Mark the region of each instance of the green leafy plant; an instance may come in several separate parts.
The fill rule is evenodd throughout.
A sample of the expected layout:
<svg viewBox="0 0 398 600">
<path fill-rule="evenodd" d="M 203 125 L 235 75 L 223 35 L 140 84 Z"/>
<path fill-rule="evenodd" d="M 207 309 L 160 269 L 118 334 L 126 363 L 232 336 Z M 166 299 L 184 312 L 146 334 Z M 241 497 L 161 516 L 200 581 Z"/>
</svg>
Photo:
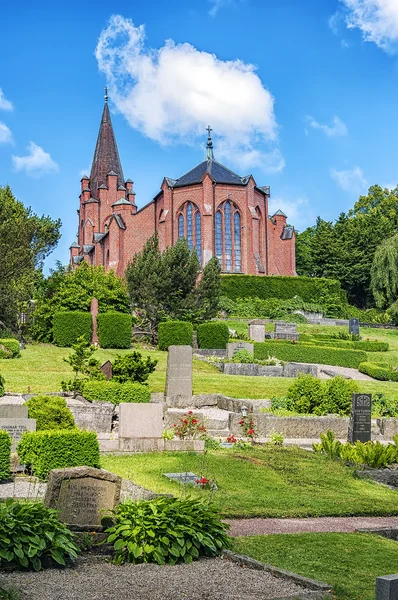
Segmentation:
<svg viewBox="0 0 398 600">
<path fill-rule="evenodd" d="M 164 429 L 162 433 L 162 438 L 166 440 L 171 440 L 175 438 L 175 431 L 172 429 Z"/>
<path fill-rule="evenodd" d="M 39 502 L 16 501 L 9 499 L 4 503 L 0 503 L 0 567 L 8 566 L 31 568 L 38 571 L 55 563 L 64 566 L 72 563 L 77 558 L 79 550 L 74 541 L 72 532 L 63 524 L 59 520 L 56 510 L 50 509 Z"/>
<path fill-rule="evenodd" d="M 356 464 L 366 465 L 372 468 L 382 468 L 396 462 L 398 457 L 398 435 L 393 436 L 394 444 L 383 445 L 378 441 L 372 441 L 364 443 L 358 441 L 353 444 L 348 442 L 344 444 L 335 439 L 333 432 L 329 431 L 325 434 L 321 434 L 321 443 L 313 444 L 313 450 L 324 454 L 333 460 L 339 459 Z"/>
<path fill-rule="evenodd" d="M 360 363 L 367 359 L 367 355 L 364 351 L 351 349 L 312 346 L 297 342 L 296 343 L 284 341 L 273 340 L 269 341 L 254 343 L 254 357 L 257 359 L 264 359 L 271 355 L 285 361 L 315 363 L 358 368 Z"/>
<path fill-rule="evenodd" d="M 29 418 L 36 419 L 36 430 L 66 430 L 75 428 L 75 421 L 72 413 L 67 406 L 65 398 L 57 396 L 51 396 L 39 395 L 31 398 L 25 403 L 28 407 L 28 414 Z"/>
<path fill-rule="evenodd" d="M 377 393 L 372 395 L 372 414 L 376 415 L 380 417 L 398 417 L 398 403 L 395 398 L 391 398 L 387 396 L 383 393 Z"/>
<path fill-rule="evenodd" d="M 92 379 L 100 381 L 106 379 L 105 375 L 100 368 L 100 363 L 93 355 L 97 348 L 89 343 L 84 336 L 80 336 L 72 347 L 73 352 L 67 357 L 62 359 L 71 366 L 75 374 L 74 380 L 64 381 L 61 382 L 62 389 L 65 391 L 72 391 L 82 393 L 84 384 L 88 379 Z"/>
<path fill-rule="evenodd" d="M 91 339 L 92 323 L 92 318 L 91 313 L 78 311 L 62 311 L 54 314 L 53 321 L 53 333 L 54 343 L 59 346 L 65 347 L 69 347 L 76 343 L 82 336 L 88 343 Z"/>
<path fill-rule="evenodd" d="M 352 400 L 352 394 L 359 392 L 359 387 L 356 381 L 351 380 L 347 380 L 341 376 L 336 376 L 324 383 L 324 394 L 318 406 L 313 407 L 313 413 L 320 415 L 332 414 L 345 415 L 349 415 L 351 410 Z"/>
<path fill-rule="evenodd" d="M 22 437 L 17 447 L 17 451 L 23 464 L 27 465 L 32 474 L 42 479 L 46 478 L 50 470 L 60 468 L 79 466 L 100 467 L 100 456 L 98 440 L 95 432 L 75 430 L 61 430 L 59 431 L 44 431 L 26 432 Z"/>
<path fill-rule="evenodd" d="M 229 339 L 229 329 L 227 324 L 215 321 L 210 321 L 202 324 L 197 327 L 198 344 L 200 348 L 211 349 L 225 349 Z"/>
<path fill-rule="evenodd" d="M 178 424 L 174 424 L 175 435 L 181 439 L 194 439 L 200 436 L 204 436 L 206 433 L 206 428 L 204 424 L 200 423 L 198 419 L 194 417 L 193 412 L 194 411 L 190 411 L 184 414 L 179 420 Z"/>
<path fill-rule="evenodd" d="M 393 381 L 398 382 L 398 371 L 394 371 L 390 366 L 386 365 L 378 364 L 364 361 L 360 363 L 359 368 L 359 372 L 366 374 L 375 379 L 382 381 Z"/>
<path fill-rule="evenodd" d="M 239 363 L 248 364 L 253 363 L 254 359 L 253 355 L 246 349 L 243 348 L 234 352 L 232 359 L 233 363 Z"/>
<path fill-rule="evenodd" d="M 321 405 L 324 398 L 325 391 L 322 382 L 318 379 L 309 374 L 299 374 L 299 376 L 287 392 L 288 408 L 299 413 L 313 413 L 315 408 Z"/>
<path fill-rule="evenodd" d="M 135 351 L 131 353 L 123 355 L 117 355 L 112 365 L 112 379 L 119 383 L 132 382 L 145 383 L 149 376 L 155 369 L 158 361 L 150 358 L 150 355 L 144 360 L 140 352 Z"/>
<path fill-rule="evenodd" d="M 4 395 L 5 379 L 0 373 L 0 397 L 2 397 Z"/>
<path fill-rule="evenodd" d="M 339 459 L 341 453 L 342 443 L 338 440 L 336 440 L 333 432 L 329 430 L 326 434 L 320 434 L 321 442 L 319 443 L 313 443 L 313 448 L 314 452 L 326 454 L 331 460 Z"/>
<path fill-rule="evenodd" d="M 209 436 L 204 437 L 205 450 L 219 450 L 221 447 L 221 442 L 218 440 Z"/>
<path fill-rule="evenodd" d="M 9 479 L 11 475 L 10 468 L 11 442 L 11 438 L 8 432 L 0 429 L 0 481 L 3 481 Z"/>
<path fill-rule="evenodd" d="M 15 358 L 20 357 L 20 345 L 18 340 L 11 338 L 5 339 L 0 339 L 0 359 Z"/>
<path fill-rule="evenodd" d="M 108 536 L 107 541 L 113 544 L 116 564 L 122 564 L 126 562 L 139 563 L 175 564 L 179 562 L 190 563 L 201 556 L 214 556 L 220 553 L 222 549 L 230 546 L 230 540 L 227 534 L 228 526 L 222 522 L 216 511 L 213 507 L 198 500 L 161 497 L 154 500 L 139 502 L 128 502 L 120 504 L 114 512 L 115 525 L 107 529 Z"/>
<path fill-rule="evenodd" d="M 130 348 L 132 336 L 132 318 L 130 314 L 113 311 L 110 311 L 97 315 L 99 345 L 103 348 Z"/>
<path fill-rule="evenodd" d="M 112 381 L 102 381 L 86 380 L 83 385 L 82 390 L 82 394 L 86 400 L 91 401 L 109 402 L 115 404 L 130 402 L 137 403 L 145 403 L 150 401 L 150 390 L 148 385 L 139 383 L 120 383 Z"/>
<path fill-rule="evenodd" d="M 270 443 L 277 446 L 282 446 L 284 442 L 285 438 L 284 434 L 279 432 L 273 431 L 270 435 Z"/>
<path fill-rule="evenodd" d="M 160 350 L 167 350 L 170 345 L 193 345 L 193 328 L 192 323 L 185 321 L 177 321 L 166 321 L 158 324 L 158 344 Z"/>
</svg>

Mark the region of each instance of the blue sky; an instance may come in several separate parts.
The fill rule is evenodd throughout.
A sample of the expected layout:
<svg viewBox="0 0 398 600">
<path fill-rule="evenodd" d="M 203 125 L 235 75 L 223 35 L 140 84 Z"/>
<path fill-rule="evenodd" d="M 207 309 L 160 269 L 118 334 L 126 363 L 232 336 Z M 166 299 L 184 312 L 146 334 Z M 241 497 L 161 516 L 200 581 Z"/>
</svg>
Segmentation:
<svg viewBox="0 0 398 600">
<path fill-rule="evenodd" d="M 313 223 L 317 214 L 328 220 L 349 209 L 369 185 L 395 186 L 398 181 L 398 37 L 398 0 L 149 0 L 145 2 L 92 0 L 60 2 L 22 0 L 0 8 L 2 31 L 0 49 L 0 185 L 9 184 L 18 198 L 35 211 L 63 220 L 62 241 L 47 263 L 68 262 L 68 249 L 76 234 L 80 176 L 90 168 L 103 104 L 103 87 L 109 85 L 110 106 L 125 177 L 134 180 L 138 207 L 147 203 L 158 191 L 164 175 L 177 178 L 204 158 L 207 123 L 212 126 L 216 159 L 242 175 L 253 174 L 258 185 L 271 185 L 271 209 L 282 208 L 299 231 Z"/>
</svg>

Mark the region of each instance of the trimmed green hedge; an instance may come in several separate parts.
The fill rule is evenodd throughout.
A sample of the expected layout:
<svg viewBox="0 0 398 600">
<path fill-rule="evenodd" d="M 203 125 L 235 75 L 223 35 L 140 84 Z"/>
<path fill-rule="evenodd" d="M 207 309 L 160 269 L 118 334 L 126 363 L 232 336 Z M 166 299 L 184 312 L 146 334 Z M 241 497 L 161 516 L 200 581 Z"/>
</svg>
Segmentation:
<svg viewBox="0 0 398 600">
<path fill-rule="evenodd" d="M 258 297 L 264 299 L 271 298 L 286 299 L 290 299 L 297 295 L 305 302 L 316 303 L 320 302 L 325 299 L 325 296 L 338 295 L 343 299 L 344 292 L 342 292 L 340 282 L 336 280 L 323 278 L 315 278 L 300 276 L 295 277 L 285 276 L 272 276 L 238 275 L 222 275 L 221 280 L 222 288 L 221 295 L 226 296 L 233 300 L 246 297 Z"/>
<path fill-rule="evenodd" d="M 160 350 L 167 350 L 170 345 L 193 345 L 193 327 L 190 322 L 174 320 L 176 321 L 169 321 L 160 323 L 158 327 L 158 344 Z"/>
<path fill-rule="evenodd" d="M 382 381 L 391 381 L 398 382 L 398 371 L 393 371 L 390 367 L 379 364 L 368 362 L 362 362 L 359 366 L 359 372 L 366 374 L 375 379 Z"/>
<path fill-rule="evenodd" d="M 227 324 L 215 321 L 200 324 L 197 328 L 197 335 L 199 348 L 208 349 L 225 349 L 229 339 L 229 328 Z"/>
<path fill-rule="evenodd" d="M 367 357 L 365 352 L 357 350 L 322 347 L 306 345 L 295 342 L 272 341 L 254 344 L 254 358 L 262 360 L 268 358 L 268 356 L 273 356 L 281 360 L 288 361 L 306 363 L 316 363 L 354 368 L 358 368 L 361 362 L 365 361 Z"/>
<path fill-rule="evenodd" d="M 7 431 L 1 430 L 0 433 L 0 481 L 8 480 L 11 476 L 10 466 L 11 444 L 11 437 Z"/>
<path fill-rule="evenodd" d="M 127 349 L 131 347 L 132 329 L 132 319 L 131 315 L 114 311 L 110 311 L 105 313 L 99 314 L 97 318 L 98 328 L 99 345 L 103 348 L 108 348 Z"/>
<path fill-rule="evenodd" d="M 65 398 L 57 396 L 52 396 L 38 395 L 31 398 L 25 403 L 28 407 L 28 417 L 36 420 L 36 431 L 47 430 L 66 430 L 75 428 L 75 423 L 73 415 L 71 411 L 67 406 Z"/>
<path fill-rule="evenodd" d="M 11 338 L 4 339 L 0 339 L 0 359 L 15 358 L 20 357 L 20 345 L 17 339 Z"/>
<path fill-rule="evenodd" d="M 114 404 L 127 403 L 145 403 L 150 401 L 150 391 L 148 385 L 137 383 L 121 383 L 110 381 L 87 381 L 83 387 L 83 396 L 86 400 L 91 401 L 109 402 Z"/>
<path fill-rule="evenodd" d="M 76 430 L 63 430 L 59 431 L 44 431 L 26 432 L 22 437 L 17 447 L 17 451 L 23 464 L 27 465 L 33 474 L 41 479 L 45 479 L 51 469 L 81 466 L 100 467 L 100 452 L 96 433 L 92 432 Z"/>
<path fill-rule="evenodd" d="M 339 348 L 346 348 L 358 350 L 362 350 L 368 352 L 387 352 L 389 349 L 389 344 L 386 342 L 364 341 L 355 341 L 331 339 L 324 339 L 318 340 L 305 337 L 304 340 L 300 333 L 300 343 L 305 343 L 306 345 L 323 346 Z"/>
<path fill-rule="evenodd" d="M 89 343 L 91 341 L 92 329 L 92 318 L 91 313 L 87 312 L 73 311 L 62 311 L 54 314 L 53 323 L 53 337 L 55 345 L 63 347 L 71 347 L 73 343 L 74 345 L 80 336 L 84 336 Z"/>
</svg>

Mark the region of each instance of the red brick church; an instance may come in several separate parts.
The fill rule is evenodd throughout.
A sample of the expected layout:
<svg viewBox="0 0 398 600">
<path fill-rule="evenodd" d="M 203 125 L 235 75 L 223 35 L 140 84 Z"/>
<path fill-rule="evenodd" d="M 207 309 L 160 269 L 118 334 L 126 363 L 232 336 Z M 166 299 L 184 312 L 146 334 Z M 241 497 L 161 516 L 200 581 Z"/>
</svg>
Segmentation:
<svg viewBox="0 0 398 600">
<path fill-rule="evenodd" d="M 189 247 L 197 251 L 201 265 L 205 265 L 215 254 L 221 263 L 223 272 L 262 275 L 295 275 L 295 229 L 286 223 L 287 216 L 279 209 L 273 216 L 268 215 L 269 186 L 257 186 L 252 175 L 242 177 L 217 162 L 214 157 L 210 126 L 208 132 L 206 159 L 187 173 L 176 179 L 165 177 L 158 194 L 142 208 L 137 208 L 133 181 L 124 177 L 110 115 L 107 94 L 105 102 L 90 175 L 82 177 L 77 241 L 70 246 L 71 265 L 78 265 L 83 259 L 94 265 L 102 265 L 122 276 L 133 255 L 141 250 L 148 239 L 157 231 L 161 249 L 174 244 L 180 237 L 186 237 Z"/>
</svg>

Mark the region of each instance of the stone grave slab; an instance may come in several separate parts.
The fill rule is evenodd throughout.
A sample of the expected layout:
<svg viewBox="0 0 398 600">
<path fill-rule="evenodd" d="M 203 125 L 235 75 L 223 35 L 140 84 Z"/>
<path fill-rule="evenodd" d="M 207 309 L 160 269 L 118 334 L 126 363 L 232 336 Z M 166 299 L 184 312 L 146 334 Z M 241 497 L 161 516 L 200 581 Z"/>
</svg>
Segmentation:
<svg viewBox="0 0 398 600">
<path fill-rule="evenodd" d="M 119 406 L 119 438 L 161 438 L 163 430 L 163 405 L 156 403 L 121 403 Z"/>
<path fill-rule="evenodd" d="M 254 322 L 250 322 L 248 326 L 248 332 L 249 338 L 255 342 L 264 342 L 265 340 L 265 325 L 263 324 L 259 324 Z"/>
<path fill-rule="evenodd" d="M 234 342 L 232 343 L 227 343 L 226 349 L 227 351 L 227 358 L 230 359 L 233 357 L 234 353 L 238 350 L 244 349 L 248 350 L 249 353 L 253 354 L 254 352 L 254 346 L 252 343 L 244 342 Z"/>
<path fill-rule="evenodd" d="M 28 419 L 28 407 L 21 404 L 6 404 L 0 403 L 0 419 L 7 418 L 15 418 Z"/>
<path fill-rule="evenodd" d="M 199 477 L 193 473 L 191 472 L 183 472 L 179 473 L 164 473 L 163 475 L 173 481 L 175 481 L 184 485 L 193 484 L 195 484 L 195 482 Z"/>
<path fill-rule="evenodd" d="M 44 504 L 51 508 L 56 508 L 59 513 L 60 520 L 75 530 L 99 530 L 101 526 L 101 518 L 104 513 L 113 509 L 119 502 L 122 482 L 122 478 L 105 470 L 83 466 L 63 469 L 57 469 L 50 471 Z"/>
<path fill-rule="evenodd" d="M 188 404 L 192 399 L 192 346 L 179 346 L 173 345 L 168 348 L 167 372 L 166 383 L 166 398 L 178 398 L 186 400 Z"/>
<path fill-rule="evenodd" d="M 348 441 L 352 443 L 359 441 L 364 443 L 370 441 L 371 441 L 371 420 L 372 398 L 372 394 L 352 394 L 352 403 L 348 436 Z"/>
<path fill-rule="evenodd" d="M 18 443 L 22 437 L 25 432 L 30 431 L 36 431 L 36 419 L 20 418 L 6 418 L 0 417 L 0 430 L 6 430 L 10 434 L 11 438 L 11 451 L 15 452 Z"/>
</svg>

